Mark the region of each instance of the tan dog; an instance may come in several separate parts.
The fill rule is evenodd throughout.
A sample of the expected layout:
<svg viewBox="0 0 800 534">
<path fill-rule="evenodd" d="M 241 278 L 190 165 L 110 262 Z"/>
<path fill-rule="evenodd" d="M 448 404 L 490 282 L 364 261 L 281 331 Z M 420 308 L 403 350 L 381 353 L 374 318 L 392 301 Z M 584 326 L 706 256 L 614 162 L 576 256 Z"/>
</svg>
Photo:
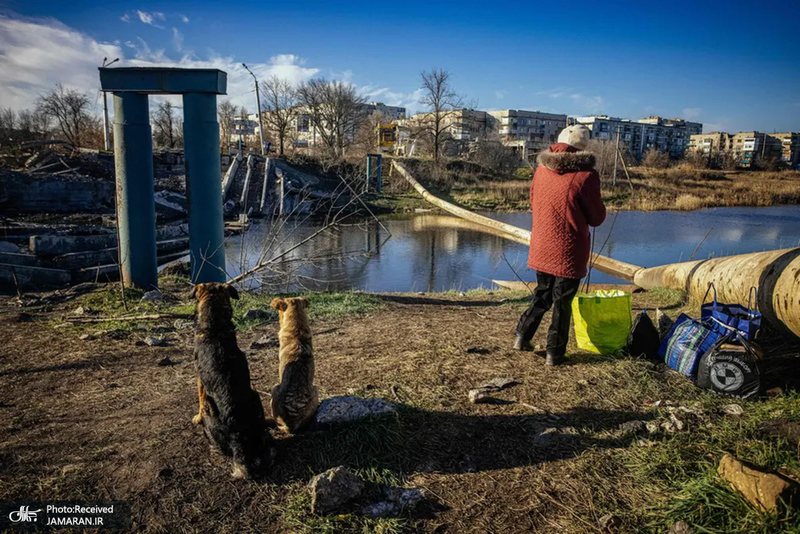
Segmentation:
<svg viewBox="0 0 800 534">
<path fill-rule="evenodd" d="M 279 311 L 280 332 L 279 371 L 280 383 L 273 388 L 271 394 L 271 402 L 272 414 L 280 428 L 286 432 L 293 433 L 305 427 L 312 421 L 318 406 L 318 389 L 313 385 L 315 370 L 315 366 L 312 345 L 312 336 L 306 312 L 308 301 L 303 298 L 275 298 L 270 305 Z"/>
</svg>

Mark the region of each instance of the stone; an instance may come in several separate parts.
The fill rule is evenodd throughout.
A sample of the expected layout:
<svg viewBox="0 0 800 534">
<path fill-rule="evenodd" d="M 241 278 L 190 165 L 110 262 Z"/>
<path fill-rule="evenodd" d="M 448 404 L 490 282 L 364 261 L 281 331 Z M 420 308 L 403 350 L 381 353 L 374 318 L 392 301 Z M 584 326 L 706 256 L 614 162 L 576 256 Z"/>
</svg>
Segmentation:
<svg viewBox="0 0 800 534">
<path fill-rule="evenodd" d="M 95 337 L 94 336 L 87 333 L 79 335 L 79 339 L 83 341 L 87 341 L 95 339 Z"/>
<path fill-rule="evenodd" d="M 317 514 L 326 514 L 335 511 L 360 496 L 364 488 L 364 482 L 346 467 L 340 466 L 331 469 L 314 477 L 309 484 L 311 491 L 311 512 Z"/>
<path fill-rule="evenodd" d="M 668 534 L 691 534 L 691 527 L 685 521 L 681 520 L 673 524 L 670 529 Z"/>
<path fill-rule="evenodd" d="M 0 252 L 9 253 L 20 253 L 20 248 L 16 245 L 10 242 L 6 241 L 0 241 Z"/>
<path fill-rule="evenodd" d="M 72 315 L 79 316 L 85 315 L 87 313 L 87 309 L 82 306 L 81 306 L 72 311 Z"/>
<path fill-rule="evenodd" d="M 670 331 L 672 327 L 674 322 L 668 315 L 657 308 L 656 311 L 656 323 L 659 334 L 660 339 L 663 340 Z"/>
<path fill-rule="evenodd" d="M 742 406 L 738 404 L 729 404 L 722 407 L 722 412 L 728 415 L 735 416 L 740 416 L 744 414 L 744 410 Z"/>
<path fill-rule="evenodd" d="M 798 485 L 791 480 L 778 474 L 766 473 L 745 464 L 729 454 L 725 454 L 720 461 L 718 468 L 718 474 L 755 507 L 763 511 L 777 511 L 782 502 L 789 506 L 797 502 L 798 494 Z"/>
<path fill-rule="evenodd" d="M 161 346 L 165 344 L 166 343 L 166 339 L 162 337 L 158 338 L 153 336 L 148 336 L 144 339 L 144 343 L 148 346 Z"/>
<path fill-rule="evenodd" d="M 487 403 L 491 403 L 494 399 L 488 392 L 482 389 L 474 389 L 469 391 L 468 395 L 470 402 L 474 404 Z"/>
<path fill-rule="evenodd" d="M 278 339 L 267 334 L 265 334 L 257 340 L 252 342 L 249 346 L 250 350 L 259 350 L 272 347 L 277 347 L 281 344 Z"/>
<path fill-rule="evenodd" d="M 321 425 L 352 422 L 369 417 L 381 416 L 396 413 L 397 409 L 396 405 L 380 398 L 365 398 L 349 395 L 328 398 L 322 401 L 315 416 L 315 423 Z"/>
<path fill-rule="evenodd" d="M 158 301 L 163 300 L 163 294 L 158 290 L 153 290 L 145 293 L 141 298 L 141 302 L 152 301 Z"/>
<path fill-rule="evenodd" d="M 366 516 L 375 518 L 379 517 L 396 516 L 400 515 L 404 510 L 412 508 L 421 502 L 423 496 L 422 491 L 418 488 L 409 488 L 389 487 L 384 490 L 383 500 L 368 505 L 362 508 L 362 514 Z"/>
<path fill-rule="evenodd" d="M 619 526 L 620 522 L 619 518 L 613 514 L 609 513 L 610 514 L 606 514 L 599 518 L 598 523 L 600 529 L 605 532 L 609 532 L 613 530 Z"/>
<path fill-rule="evenodd" d="M 247 322 L 253 321 L 272 320 L 277 319 L 277 313 L 262 309 L 250 309 L 243 315 L 243 320 Z"/>
</svg>

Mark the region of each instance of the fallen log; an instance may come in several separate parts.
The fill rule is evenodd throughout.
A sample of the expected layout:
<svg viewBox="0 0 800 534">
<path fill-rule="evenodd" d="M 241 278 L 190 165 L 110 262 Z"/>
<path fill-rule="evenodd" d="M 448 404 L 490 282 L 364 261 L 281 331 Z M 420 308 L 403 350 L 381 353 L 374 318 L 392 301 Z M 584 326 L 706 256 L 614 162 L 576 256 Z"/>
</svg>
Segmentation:
<svg viewBox="0 0 800 534">
<path fill-rule="evenodd" d="M 122 322 L 129 321 L 142 321 L 149 320 L 172 319 L 194 319 L 194 314 L 168 313 L 160 313 L 158 314 L 146 314 L 134 316 L 91 317 L 66 317 L 65 320 L 72 323 L 97 323 L 113 321 L 118 321 Z"/>
</svg>

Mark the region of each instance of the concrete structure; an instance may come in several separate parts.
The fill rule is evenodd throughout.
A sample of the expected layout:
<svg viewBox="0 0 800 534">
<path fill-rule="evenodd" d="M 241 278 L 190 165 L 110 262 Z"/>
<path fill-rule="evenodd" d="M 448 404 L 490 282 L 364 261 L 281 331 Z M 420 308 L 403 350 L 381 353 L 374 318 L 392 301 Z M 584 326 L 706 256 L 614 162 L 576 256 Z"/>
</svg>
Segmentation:
<svg viewBox="0 0 800 534">
<path fill-rule="evenodd" d="M 793 167 L 797 168 L 800 164 L 800 133 L 796 132 L 787 132 L 785 133 L 775 133 L 770 136 L 779 139 L 781 146 L 781 161 Z"/>
<path fill-rule="evenodd" d="M 647 150 L 654 149 L 666 152 L 675 157 L 680 157 L 688 147 L 691 136 L 702 133 L 702 124 L 681 119 L 668 119 L 656 116 L 649 117 L 636 121 L 602 115 L 601 116 L 569 117 L 569 124 L 583 124 L 591 130 L 593 139 L 615 140 L 618 131 L 620 135 L 620 142 L 625 144 L 632 155 L 637 158 L 641 158 Z"/>
<path fill-rule="evenodd" d="M 114 135 L 117 188 L 117 221 L 121 269 L 125 285 L 145 288 L 158 287 L 151 132 L 148 99 L 149 94 L 183 94 L 185 155 L 187 178 L 186 185 L 189 208 L 190 251 L 193 282 L 225 282 L 224 232 L 220 178 L 219 129 L 217 118 L 216 95 L 225 94 L 227 74 L 216 69 L 135 68 L 100 68 L 101 89 L 113 93 L 115 110 Z"/>
<path fill-rule="evenodd" d="M 691 135 L 687 149 L 691 151 L 698 152 L 709 155 L 730 150 L 732 138 L 730 134 L 723 132 L 711 132 L 704 134 L 697 134 Z"/>
</svg>

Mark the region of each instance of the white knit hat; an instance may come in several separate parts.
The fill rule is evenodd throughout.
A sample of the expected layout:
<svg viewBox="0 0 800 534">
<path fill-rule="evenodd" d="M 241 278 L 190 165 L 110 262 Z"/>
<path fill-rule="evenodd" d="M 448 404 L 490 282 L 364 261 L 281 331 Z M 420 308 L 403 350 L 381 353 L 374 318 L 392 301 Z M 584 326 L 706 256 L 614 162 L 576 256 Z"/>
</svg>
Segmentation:
<svg viewBox="0 0 800 534">
<path fill-rule="evenodd" d="M 561 131 L 558 137 L 558 143 L 566 143 L 580 150 L 584 150 L 587 148 L 590 138 L 590 131 L 585 125 L 579 124 L 569 126 Z"/>
</svg>

